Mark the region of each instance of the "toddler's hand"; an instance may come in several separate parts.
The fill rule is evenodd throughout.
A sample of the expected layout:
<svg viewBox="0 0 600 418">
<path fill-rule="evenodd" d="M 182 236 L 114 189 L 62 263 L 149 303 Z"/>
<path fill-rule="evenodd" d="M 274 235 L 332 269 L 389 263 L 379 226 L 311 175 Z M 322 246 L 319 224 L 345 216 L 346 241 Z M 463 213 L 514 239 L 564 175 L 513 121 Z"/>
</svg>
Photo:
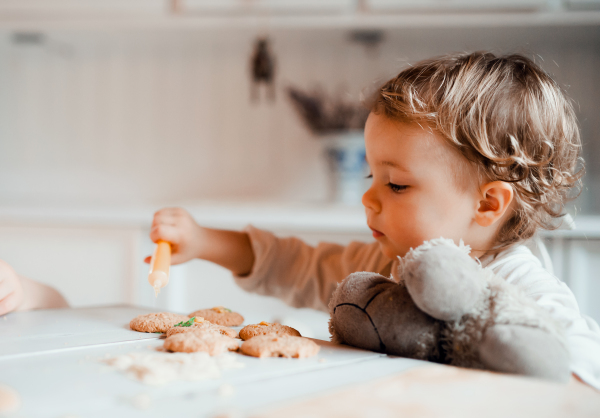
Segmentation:
<svg viewBox="0 0 600 418">
<path fill-rule="evenodd" d="M 172 249 L 172 264 L 180 264 L 198 257 L 202 243 L 204 229 L 197 224 L 189 213 L 181 208 L 166 208 L 158 211 L 154 215 L 150 237 L 154 241 L 163 240 L 171 243 Z M 145 261 L 150 263 L 150 257 L 146 257 Z"/>
<path fill-rule="evenodd" d="M 0 316 L 15 310 L 20 306 L 23 300 L 23 294 L 24 296 L 23 287 L 20 278 L 11 266 L 7 263 L 1 260 L 0 261 Z"/>
</svg>

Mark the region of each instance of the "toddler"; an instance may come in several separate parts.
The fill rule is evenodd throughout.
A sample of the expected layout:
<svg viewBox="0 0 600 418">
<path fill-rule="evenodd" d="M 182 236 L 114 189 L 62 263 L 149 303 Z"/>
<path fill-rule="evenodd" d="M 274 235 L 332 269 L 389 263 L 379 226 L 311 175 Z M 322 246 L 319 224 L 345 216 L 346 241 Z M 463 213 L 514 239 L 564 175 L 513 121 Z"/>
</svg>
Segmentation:
<svg viewBox="0 0 600 418">
<path fill-rule="evenodd" d="M 595 322 L 580 314 L 575 298 L 567 286 L 546 271 L 523 243 L 540 228 L 553 229 L 573 188 L 579 187 L 582 171 L 579 157 L 580 139 L 573 108 L 555 82 L 531 60 L 519 55 L 497 57 L 489 52 L 446 56 L 419 62 L 384 84 L 374 97 L 365 129 L 366 155 L 373 181 L 362 200 L 375 243 L 353 242 L 347 246 L 325 243 L 312 247 L 295 238 L 281 238 L 250 226 L 242 232 L 218 230 L 201 227 L 182 209 L 163 209 L 155 214 L 151 234 L 153 240 L 166 240 L 173 244 L 173 263 L 180 263 L 196 258 L 212 261 L 231 270 L 239 286 L 248 291 L 278 297 L 294 307 L 309 307 L 326 311 L 329 300 L 338 283 L 355 271 L 372 271 L 394 278 L 399 257 L 428 240 L 441 237 L 462 240 L 473 249 L 470 254 L 509 283 L 516 285 L 565 326 L 572 359 L 571 370 L 576 377 L 600 390 L 600 330 Z"/>
</svg>

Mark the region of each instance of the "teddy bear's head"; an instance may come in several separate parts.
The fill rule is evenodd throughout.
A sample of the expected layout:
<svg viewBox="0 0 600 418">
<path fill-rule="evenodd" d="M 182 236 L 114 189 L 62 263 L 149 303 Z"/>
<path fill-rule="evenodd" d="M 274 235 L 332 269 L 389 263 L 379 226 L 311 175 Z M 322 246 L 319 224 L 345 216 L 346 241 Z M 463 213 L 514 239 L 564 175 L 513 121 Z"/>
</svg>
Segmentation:
<svg viewBox="0 0 600 418">
<path fill-rule="evenodd" d="M 439 343 L 442 323 L 426 314 L 417 307 L 403 284 L 399 284 L 376 273 L 359 272 L 352 274 L 342 281 L 330 300 L 330 321 L 329 326 L 333 342 L 346 344 L 374 351 L 411 358 L 437 361 L 440 356 Z"/>
</svg>

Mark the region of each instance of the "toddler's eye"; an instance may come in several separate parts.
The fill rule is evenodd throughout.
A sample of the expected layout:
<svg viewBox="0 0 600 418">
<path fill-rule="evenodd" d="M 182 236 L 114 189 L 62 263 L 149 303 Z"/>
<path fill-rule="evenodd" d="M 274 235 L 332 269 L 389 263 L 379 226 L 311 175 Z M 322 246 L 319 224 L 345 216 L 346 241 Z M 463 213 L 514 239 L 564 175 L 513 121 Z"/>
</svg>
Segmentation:
<svg viewBox="0 0 600 418">
<path fill-rule="evenodd" d="M 365 177 L 366 179 L 370 179 L 374 177 L 372 176 L 374 175 L 370 174 Z"/>
<path fill-rule="evenodd" d="M 391 183 L 388 183 L 388 187 L 394 192 L 400 192 L 406 189 L 407 189 L 408 186 L 403 185 L 399 185 Z"/>
</svg>

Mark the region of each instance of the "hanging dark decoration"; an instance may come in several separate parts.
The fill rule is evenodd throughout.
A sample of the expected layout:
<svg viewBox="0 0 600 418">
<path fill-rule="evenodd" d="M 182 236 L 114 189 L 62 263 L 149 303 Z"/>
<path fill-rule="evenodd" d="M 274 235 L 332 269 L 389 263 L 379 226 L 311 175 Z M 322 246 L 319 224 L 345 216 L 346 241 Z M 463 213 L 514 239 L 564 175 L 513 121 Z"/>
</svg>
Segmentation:
<svg viewBox="0 0 600 418">
<path fill-rule="evenodd" d="M 261 86 L 264 86 L 266 97 L 271 100 L 275 100 L 275 87 L 274 83 L 275 69 L 275 61 L 270 46 L 268 38 L 262 37 L 257 39 L 251 59 L 251 71 L 252 75 L 251 94 L 251 101 L 259 101 Z"/>
</svg>

